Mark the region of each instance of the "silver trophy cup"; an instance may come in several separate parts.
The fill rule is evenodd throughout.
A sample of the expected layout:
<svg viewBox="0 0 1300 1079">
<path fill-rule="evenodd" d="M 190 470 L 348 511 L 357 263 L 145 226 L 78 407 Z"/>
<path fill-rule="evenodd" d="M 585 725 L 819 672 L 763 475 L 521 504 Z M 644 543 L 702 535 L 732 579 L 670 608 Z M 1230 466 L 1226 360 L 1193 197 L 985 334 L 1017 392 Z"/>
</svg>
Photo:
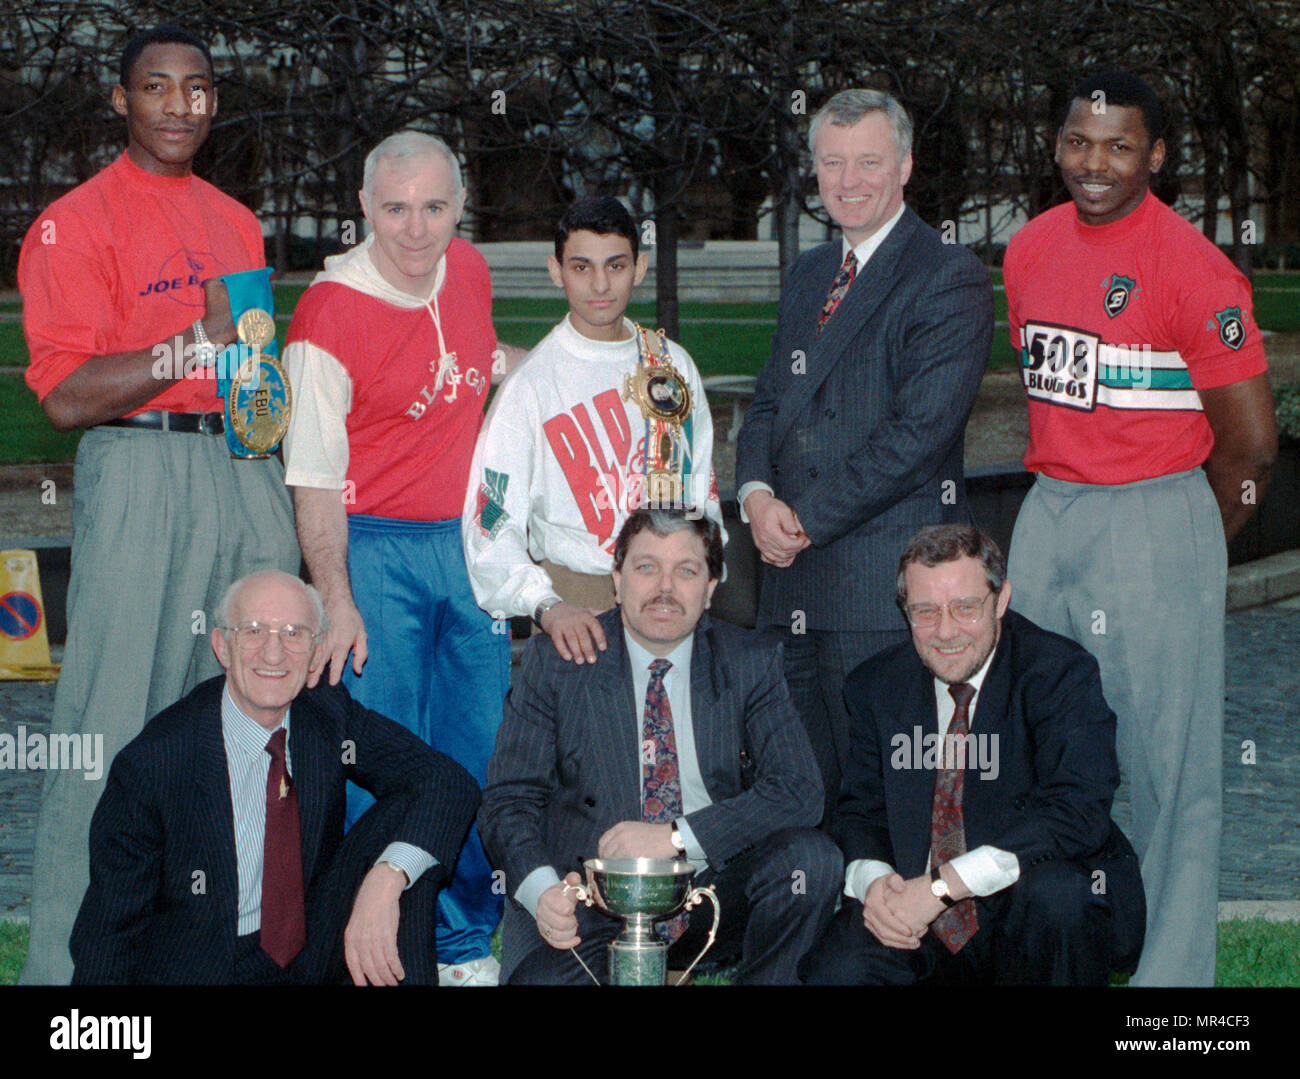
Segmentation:
<svg viewBox="0 0 1300 1079">
<path fill-rule="evenodd" d="M 572 891 L 588 906 L 597 905 L 606 913 L 626 922 L 622 934 L 609 945 L 610 982 L 615 985 L 661 985 L 665 984 L 668 944 L 654 934 L 653 923 L 699 905 L 707 897 L 714 909 L 713 923 L 704 947 L 676 983 L 681 984 L 715 941 L 720 918 L 720 906 L 713 887 L 695 888 L 691 883 L 696 869 L 687 861 L 640 858 L 586 859 L 587 884 L 583 886 L 566 885 L 564 892 Z"/>
</svg>

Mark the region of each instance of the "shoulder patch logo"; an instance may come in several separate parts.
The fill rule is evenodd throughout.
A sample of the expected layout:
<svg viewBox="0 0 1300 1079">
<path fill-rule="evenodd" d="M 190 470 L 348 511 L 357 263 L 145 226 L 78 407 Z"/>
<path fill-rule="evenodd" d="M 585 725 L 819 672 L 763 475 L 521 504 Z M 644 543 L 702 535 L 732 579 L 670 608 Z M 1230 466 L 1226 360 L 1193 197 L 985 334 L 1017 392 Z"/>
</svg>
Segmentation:
<svg viewBox="0 0 1300 1079">
<path fill-rule="evenodd" d="M 1229 307 L 1215 313 L 1219 336 L 1223 344 L 1235 351 L 1241 348 L 1245 340 L 1245 327 L 1239 307 Z"/>
<path fill-rule="evenodd" d="M 1131 297 L 1136 292 L 1136 280 L 1114 273 L 1103 285 L 1106 290 L 1104 295 L 1103 306 L 1108 317 L 1113 318 L 1122 313 L 1127 307 Z"/>
<path fill-rule="evenodd" d="M 481 533 L 490 540 L 495 540 L 501 529 L 510 517 L 504 507 L 505 494 L 509 478 L 507 474 L 485 468 L 484 473 L 485 482 L 480 485 L 476 501 L 476 517 Z"/>
</svg>

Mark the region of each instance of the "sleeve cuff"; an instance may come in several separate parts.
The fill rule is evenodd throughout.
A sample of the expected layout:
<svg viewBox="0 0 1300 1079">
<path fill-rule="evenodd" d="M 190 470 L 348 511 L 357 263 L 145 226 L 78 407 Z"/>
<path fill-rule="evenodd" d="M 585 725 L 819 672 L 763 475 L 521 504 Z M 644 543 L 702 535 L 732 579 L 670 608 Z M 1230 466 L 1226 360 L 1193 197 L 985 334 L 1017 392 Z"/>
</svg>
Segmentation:
<svg viewBox="0 0 1300 1079">
<path fill-rule="evenodd" d="M 529 874 L 515 891 L 514 898 L 528 913 L 531 917 L 536 918 L 536 908 L 541 894 L 549 888 L 562 881 L 553 866 L 540 866 Z"/>
<path fill-rule="evenodd" d="M 773 488 L 765 482 L 759 481 L 751 481 L 742 485 L 737 494 L 741 522 L 748 524 L 749 520 L 745 508 L 745 501 L 749 495 L 757 491 L 766 491 L 775 497 Z"/>
<path fill-rule="evenodd" d="M 698 865 L 708 866 L 708 859 L 684 816 L 674 821 L 685 846 L 684 855 L 687 860 Z"/>
<path fill-rule="evenodd" d="M 404 870 L 408 879 L 407 888 L 411 887 L 421 875 L 438 863 L 432 855 L 415 845 L 403 842 L 392 842 L 385 849 L 375 864 L 390 862 Z"/>
<path fill-rule="evenodd" d="M 868 889 L 875 880 L 894 873 L 895 869 L 886 862 L 870 859 L 858 859 L 849 863 L 845 871 L 844 894 L 860 902 L 865 902 L 865 896 Z"/>
<path fill-rule="evenodd" d="M 988 896 L 1007 888 L 1018 880 L 1020 873 L 1018 857 L 1013 853 L 986 844 L 951 859 L 949 864 L 975 896 Z"/>
</svg>

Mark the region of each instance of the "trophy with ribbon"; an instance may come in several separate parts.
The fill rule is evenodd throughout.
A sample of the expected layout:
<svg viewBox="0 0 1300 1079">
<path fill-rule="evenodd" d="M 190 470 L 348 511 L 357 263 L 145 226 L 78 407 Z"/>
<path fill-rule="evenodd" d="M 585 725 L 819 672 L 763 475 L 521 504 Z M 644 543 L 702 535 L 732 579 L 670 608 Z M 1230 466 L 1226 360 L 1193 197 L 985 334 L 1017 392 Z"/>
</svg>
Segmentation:
<svg viewBox="0 0 1300 1079">
<path fill-rule="evenodd" d="M 709 900 L 713 907 L 713 922 L 704 946 L 675 984 L 683 985 L 691 971 L 715 941 L 720 920 L 720 906 L 713 885 L 698 889 L 691 884 L 696 868 L 688 861 L 641 858 L 585 859 L 587 885 L 564 885 L 564 893 L 575 892 L 578 900 L 626 922 L 622 934 L 608 945 L 610 980 L 613 985 L 665 985 L 668 943 L 654 935 L 653 924 Z M 572 954 L 596 984 L 600 984 L 575 949 Z"/>
<path fill-rule="evenodd" d="M 274 303 L 270 280 L 272 271 L 266 268 L 224 275 L 220 278 L 227 290 L 239 341 L 224 350 L 218 365 L 218 393 L 224 402 L 226 442 L 232 455 L 241 458 L 264 458 L 275 452 L 288 427 L 292 398 L 288 380 L 278 360 L 278 347 L 275 336 Z"/>
<path fill-rule="evenodd" d="M 672 364 L 663 330 L 656 331 L 657 341 L 652 343 L 649 333 L 637 324 L 639 362 L 637 370 L 625 376 L 622 397 L 638 405 L 646 422 L 645 479 L 645 499 L 651 503 L 683 504 L 684 473 L 690 455 L 684 427 L 691 413 L 692 397 L 686 379 Z"/>
</svg>

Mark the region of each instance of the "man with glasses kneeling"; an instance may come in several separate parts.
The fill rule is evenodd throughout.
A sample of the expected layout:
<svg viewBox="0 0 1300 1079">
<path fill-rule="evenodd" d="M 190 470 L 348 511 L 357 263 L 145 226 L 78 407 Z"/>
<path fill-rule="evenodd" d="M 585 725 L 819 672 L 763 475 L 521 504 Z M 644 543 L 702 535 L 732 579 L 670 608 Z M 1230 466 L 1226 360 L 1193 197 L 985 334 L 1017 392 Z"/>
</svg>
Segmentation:
<svg viewBox="0 0 1300 1079">
<path fill-rule="evenodd" d="M 1135 853 L 1109 815 L 1119 777 L 1115 745 L 1116 718 L 1103 697 L 1097 661 L 1077 643 L 1040 628 L 1008 608 L 1013 594 L 1003 554 L 987 535 L 967 525 L 950 524 L 925 528 L 910 541 L 900 560 L 896 590 L 913 638 L 864 662 L 846 680 L 845 702 L 851 718 L 850 755 L 833 830 L 845 856 L 847 902 L 800 970 L 810 984 L 1006 984 L 1105 985 L 1110 970 L 1134 970 L 1143 940 L 1145 901 Z"/>
<path fill-rule="evenodd" d="M 436 891 L 450 871 L 479 804 L 479 789 L 465 769 L 389 720 L 355 703 L 341 685 L 303 689 L 313 652 L 328 629 L 319 593 L 288 573 L 267 570 L 231 584 L 215 614 L 212 648 L 226 675 L 208 680 L 155 718 L 116 756 L 90 828 L 90 882 L 71 937 L 75 984 L 321 984 L 351 978 L 355 984 L 437 984 L 434 942 Z M 344 837 L 345 786 L 350 778 L 378 799 Z"/>
</svg>

